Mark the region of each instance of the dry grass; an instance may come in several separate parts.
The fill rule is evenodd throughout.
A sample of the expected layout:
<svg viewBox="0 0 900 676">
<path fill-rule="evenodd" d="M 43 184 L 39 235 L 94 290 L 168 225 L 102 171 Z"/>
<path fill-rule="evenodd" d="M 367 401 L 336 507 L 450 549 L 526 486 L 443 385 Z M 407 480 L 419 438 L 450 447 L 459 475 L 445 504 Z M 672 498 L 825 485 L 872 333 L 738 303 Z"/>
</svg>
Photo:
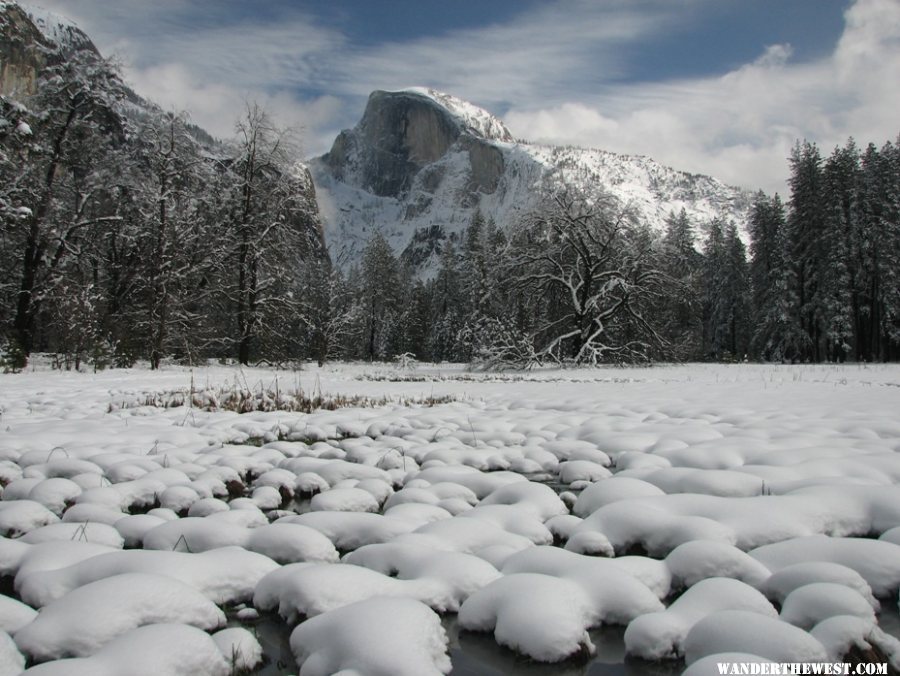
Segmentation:
<svg viewBox="0 0 900 676">
<path fill-rule="evenodd" d="M 390 396 L 372 397 L 357 395 L 329 395 L 321 393 L 308 394 L 302 390 L 281 391 L 276 387 L 265 387 L 261 385 L 255 388 L 234 385 L 197 390 L 192 387 L 178 390 L 149 393 L 133 400 L 114 402 L 109 405 L 109 411 L 142 407 L 165 408 L 188 407 L 204 411 L 230 411 L 238 413 L 271 412 L 275 411 L 309 413 L 321 410 L 334 410 L 351 407 L 368 408 L 392 405 L 429 407 L 454 401 L 454 397 L 448 395 L 420 397 Z"/>
</svg>

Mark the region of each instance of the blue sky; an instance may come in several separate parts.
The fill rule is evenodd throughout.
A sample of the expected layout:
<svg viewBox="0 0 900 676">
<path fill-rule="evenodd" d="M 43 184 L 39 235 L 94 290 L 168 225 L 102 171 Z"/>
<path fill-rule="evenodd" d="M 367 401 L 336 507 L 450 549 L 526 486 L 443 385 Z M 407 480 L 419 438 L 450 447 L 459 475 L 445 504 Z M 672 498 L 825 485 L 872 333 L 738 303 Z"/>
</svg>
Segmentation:
<svg viewBox="0 0 900 676">
<path fill-rule="evenodd" d="M 357 122 L 369 91 L 425 84 L 471 101 L 501 117 L 516 136 L 543 142 L 576 144 L 650 156 L 676 168 L 711 174 L 733 184 L 783 191 L 787 156 L 794 141 L 802 137 L 819 142 L 827 152 L 852 134 L 861 142 L 889 140 L 900 132 L 900 93 L 900 2 L 896 0 L 497 0 L 305 0 L 156 0 L 35 0 L 73 19 L 95 39 L 102 52 L 118 57 L 135 89 L 168 107 L 188 110 L 195 121 L 218 135 L 227 137 L 244 98 L 263 102 L 283 124 L 301 127 L 307 155 L 325 152 L 338 131 Z"/>
</svg>

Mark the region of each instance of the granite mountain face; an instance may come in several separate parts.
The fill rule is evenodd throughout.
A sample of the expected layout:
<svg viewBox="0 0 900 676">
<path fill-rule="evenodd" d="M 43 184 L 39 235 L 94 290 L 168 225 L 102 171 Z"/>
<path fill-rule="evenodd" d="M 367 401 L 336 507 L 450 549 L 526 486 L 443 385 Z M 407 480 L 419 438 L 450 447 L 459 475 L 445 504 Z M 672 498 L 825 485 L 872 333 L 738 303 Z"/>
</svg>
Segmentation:
<svg viewBox="0 0 900 676">
<path fill-rule="evenodd" d="M 643 156 L 629 156 L 593 149 L 540 145 L 516 141 L 502 122 L 484 110 L 449 95 L 420 87 L 392 92 L 372 92 L 362 118 L 355 128 L 341 132 L 328 153 L 309 162 L 325 222 L 326 240 L 333 260 L 345 268 L 355 263 L 373 232 L 380 231 L 403 257 L 427 278 L 436 268 L 442 241 L 458 239 L 477 211 L 506 229 L 514 228 L 518 220 L 535 207 L 542 185 L 555 179 L 580 188 L 603 188 L 637 211 L 639 218 L 660 231 L 668 214 L 683 208 L 697 227 L 717 217 L 743 224 L 751 198 L 746 191 L 726 185 L 710 177 L 673 170 Z"/>
</svg>

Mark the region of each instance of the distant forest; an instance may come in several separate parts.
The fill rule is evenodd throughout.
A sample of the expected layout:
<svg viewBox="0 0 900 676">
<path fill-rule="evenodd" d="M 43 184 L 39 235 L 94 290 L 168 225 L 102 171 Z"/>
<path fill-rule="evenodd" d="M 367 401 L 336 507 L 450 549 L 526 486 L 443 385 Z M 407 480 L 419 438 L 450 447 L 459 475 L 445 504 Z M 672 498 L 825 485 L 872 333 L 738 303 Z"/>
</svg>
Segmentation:
<svg viewBox="0 0 900 676">
<path fill-rule="evenodd" d="M 791 155 L 788 201 L 758 193 L 746 223 L 690 223 L 683 212 L 671 214 L 664 233 L 653 232 L 599 187 L 587 193 L 548 183 L 540 207 L 505 231 L 486 214 L 476 214 L 465 234 L 442 240 L 440 267 L 429 279 L 421 279 L 376 232 L 357 267 L 345 273 L 332 266 L 323 245 L 308 173 L 296 169 L 297 152 L 290 133 L 273 125 L 263 109 L 247 105 L 230 142 L 212 144 L 181 116 L 133 103 L 117 74 L 93 53 L 82 53 L 43 70 L 31 95 L 19 101 L 0 96 L 0 361 L 5 369 L 23 368 L 32 352 L 54 352 L 61 367 L 128 365 L 145 358 L 156 369 L 165 359 L 193 363 L 212 358 L 246 363 L 336 359 L 458 361 L 485 368 L 518 368 L 544 364 L 628 363 L 655 360 L 883 361 L 900 359 L 900 142 L 860 148 L 851 140 L 824 158 L 814 143 L 797 143 Z M 749 233 L 749 253 L 739 230 Z"/>
</svg>

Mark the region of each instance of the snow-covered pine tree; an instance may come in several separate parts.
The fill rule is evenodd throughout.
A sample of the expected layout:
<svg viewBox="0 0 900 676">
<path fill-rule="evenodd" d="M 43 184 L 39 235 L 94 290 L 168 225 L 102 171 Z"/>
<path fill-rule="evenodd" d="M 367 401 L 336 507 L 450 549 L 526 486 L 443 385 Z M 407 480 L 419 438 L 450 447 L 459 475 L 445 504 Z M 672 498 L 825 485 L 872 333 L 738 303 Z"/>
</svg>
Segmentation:
<svg viewBox="0 0 900 676">
<path fill-rule="evenodd" d="M 677 214 L 673 211 L 666 220 L 666 229 L 662 242 L 661 257 L 663 269 L 671 282 L 665 300 L 655 311 L 664 315 L 666 337 L 672 345 L 672 354 L 674 358 L 688 359 L 701 357 L 702 327 L 700 296 L 700 275 L 703 257 L 696 251 L 694 231 L 684 209 Z"/>
<path fill-rule="evenodd" d="M 791 191 L 788 220 L 790 251 L 790 260 L 794 266 L 797 289 L 799 320 L 803 342 L 800 356 L 803 361 L 820 361 L 823 356 L 824 332 L 824 291 L 823 280 L 826 275 L 827 257 L 823 236 L 824 212 L 824 200 L 822 180 L 822 161 L 817 145 L 805 141 L 794 146 L 790 159 L 791 175 L 789 181 Z"/>
<path fill-rule="evenodd" d="M 751 347 L 753 354 L 766 360 L 783 361 L 793 361 L 799 358 L 800 334 L 794 267 L 790 262 L 786 219 L 784 206 L 778 194 L 771 198 L 760 192 L 756 196 L 751 212 L 749 227 L 751 239 L 751 256 L 750 275 L 753 297 Z"/>
<path fill-rule="evenodd" d="M 387 241 L 381 233 L 376 231 L 365 248 L 363 254 L 359 280 L 359 289 L 362 312 L 361 317 L 363 342 L 360 355 L 369 360 L 383 360 L 394 356 L 392 341 L 396 329 L 395 325 L 402 311 L 403 295 L 401 284 L 403 278 L 400 268 L 400 264 Z"/>
<path fill-rule="evenodd" d="M 464 287 L 462 266 L 452 241 L 448 239 L 443 242 L 440 267 L 432 285 L 432 303 L 430 329 L 427 341 L 427 352 L 434 361 L 458 361 L 461 357 L 457 336 L 464 323 L 464 315 L 466 311 L 466 291 Z"/>
<path fill-rule="evenodd" d="M 860 232 L 859 185 L 860 176 L 859 151 L 851 138 L 844 148 L 836 148 L 825 163 L 822 175 L 825 204 L 821 248 L 825 258 L 822 270 L 822 309 L 825 335 L 824 356 L 830 361 L 842 361 L 849 356 L 859 357 L 858 343 L 860 291 L 857 272 L 859 265 L 860 248 L 859 244 Z"/>
</svg>

